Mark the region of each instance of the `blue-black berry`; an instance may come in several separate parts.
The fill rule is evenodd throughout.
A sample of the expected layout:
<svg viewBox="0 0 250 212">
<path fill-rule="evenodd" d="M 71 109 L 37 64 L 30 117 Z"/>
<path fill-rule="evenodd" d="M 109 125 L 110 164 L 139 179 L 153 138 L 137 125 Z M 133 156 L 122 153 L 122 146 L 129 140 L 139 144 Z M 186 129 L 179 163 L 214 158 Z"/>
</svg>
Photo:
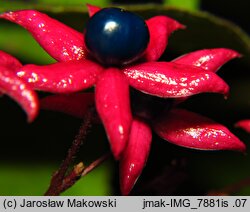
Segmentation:
<svg viewBox="0 0 250 212">
<path fill-rule="evenodd" d="M 118 66 L 129 63 L 139 58 L 143 53 L 147 47 L 149 40 L 149 33 L 148 28 L 146 24 L 142 18 L 135 14 L 118 8 L 104 8 L 91 17 L 88 22 L 86 27 L 85 38 L 85 42 L 88 49 L 93 56 L 100 62 L 105 65 L 110 66 Z"/>
</svg>

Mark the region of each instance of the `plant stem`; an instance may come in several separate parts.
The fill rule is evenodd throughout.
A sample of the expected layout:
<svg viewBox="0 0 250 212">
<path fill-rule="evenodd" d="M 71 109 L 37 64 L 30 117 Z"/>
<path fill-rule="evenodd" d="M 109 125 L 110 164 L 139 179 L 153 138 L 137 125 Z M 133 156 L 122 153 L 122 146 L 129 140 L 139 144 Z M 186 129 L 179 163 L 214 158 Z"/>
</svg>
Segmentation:
<svg viewBox="0 0 250 212">
<path fill-rule="evenodd" d="M 111 153 L 107 153 L 105 154 L 93 162 L 88 166 L 84 169 L 81 175 L 81 177 L 83 177 L 93 170 L 95 168 L 101 164 L 103 162 L 110 156 L 111 156 Z"/>
<path fill-rule="evenodd" d="M 52 196 L 58 195 L 61 193 L 60 188 L 63 183 L 63 181 L 68 170 L 75 157 L 87 134 L 92 125 L 93 115 L 94 117 L 94 111 L 93 107 L 90 107 L 86 114 L 84 118 L 84 120 L 79 130 L 78 134 L 75 138 L 71 146 L 65 159 L 62 163 L 59 168 L 53 175 L 48 189 L 45 194 L 46 195 L 54 195 Z"/>
<path fill-rule="evenodd" d="M 57 188 L 56 193 L 53 191 L 54 193 L 51 194 L 47 192 L 46 195 L 58 195 L 66 190 L 76 183 L 78 180 L 85 176 L 97 167 L 109 157 L 112 154 L 108 153 L 106 154 L 105 154 L 96 160 L 86 167 L 83 166 L 85 165 L 81 162 L 75 166 L 73 170 L 64 178 L 62 182 Z"/>
<path fill-rule="evenodd" d="M 107 159 L 111 154 L 109 153 L 107 153 L 96 160 L 86 167 L 85 168 L 82 162 L 76 165 L 75 167 L 69 175 L 64 179 L 62 184 L 60 187 L 60 193 L 61 193 L 69 188 L 73 185 L 80 179 L 85 176 L 97 167 Z"/>
</svg>

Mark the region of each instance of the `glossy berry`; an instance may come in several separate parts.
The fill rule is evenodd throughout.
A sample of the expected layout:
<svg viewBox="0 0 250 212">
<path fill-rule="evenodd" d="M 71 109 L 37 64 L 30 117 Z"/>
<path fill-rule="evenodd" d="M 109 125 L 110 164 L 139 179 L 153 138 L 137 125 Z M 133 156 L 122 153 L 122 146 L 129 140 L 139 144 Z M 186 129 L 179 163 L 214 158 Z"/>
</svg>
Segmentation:
<svg viewBox="0 0 250 212">
<path fill-rule="evenodd" d="M 117 66 L 129 63 L 137 59 L 141 56 L 146 48 L 149 41 L 149 32 L 146 24 L 143 19 L 133 13 L 116 8 L 105 8 L 96 13 L 89 21 L 87 24 L 85 35 L 85 42 L 88 49 L 93 56 L 100 62 L 105 65 L 110 66 L 114 65 Z"/>
</svg>

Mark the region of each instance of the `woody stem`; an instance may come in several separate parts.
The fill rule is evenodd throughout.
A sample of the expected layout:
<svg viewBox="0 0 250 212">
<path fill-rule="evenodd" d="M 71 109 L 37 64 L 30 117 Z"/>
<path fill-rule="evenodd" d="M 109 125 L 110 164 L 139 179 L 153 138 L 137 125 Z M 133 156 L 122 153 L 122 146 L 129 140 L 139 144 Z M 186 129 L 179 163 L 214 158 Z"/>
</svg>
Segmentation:
<svg viewBox="0 0 250 212">
<path fill-rule="evenodd" d="M 61 193 L 60 189 L 66 174 L 76 155 L 78 151 L 86 137 L 92 125 L 92 122 L 95 111 L 94 111 L 93 107 L 90 107 L 85 116 L 82 124 L 77 135 L 74 140 L 71 147 L 69 149 L 66 157 L 62 163 L 61 164 L 59 168 L 53 175 L 48 189 L 45 194 L 46 196 L 51 195 L 58 195 Z"/>
</svg>

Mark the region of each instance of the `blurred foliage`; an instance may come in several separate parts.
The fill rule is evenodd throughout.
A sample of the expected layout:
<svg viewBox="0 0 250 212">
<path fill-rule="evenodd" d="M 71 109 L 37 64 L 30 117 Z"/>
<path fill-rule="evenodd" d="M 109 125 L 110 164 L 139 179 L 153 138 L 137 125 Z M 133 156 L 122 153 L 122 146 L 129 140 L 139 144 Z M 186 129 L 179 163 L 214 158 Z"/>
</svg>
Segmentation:
<svg viewBox="0 0 250 212">
<path fill-rule="evenodd" d="M 93 3 L 94 5 L 103 7 L 109 4 L 110 2 L 110 0 L 96 0 L 92 1 L 86 0 L 35 0 L 33 1 L 37 3 L 38 4 L 42 4 L 65 5 L 65 6 L 70 5 L 86 5 L 86 3 Z"/>
<path fill-rule="evenodd" d="M 200 0 L 165 0 L 164 3 L 165 5 L 172 6 L 185 9 L 190 10 L 198 10 L 200 7 Z"/>
<path fill-rule="evenodd" d="M 16 9 L 25 8 L 32 8 L 33 6 L 46 5 L 62 6 L 63 7 L 74 5 L 81 6 L 86 5 L 86 3 L 91 3 L 90 1 L 86 0 L 0 0 L 0 4 L 1 6 L 6 8 L 11 7 L 15 7 Z M 94 0 L 94 4 L 97 6 L 101 6 L 102 7 L 107 5 L 111 2 L 108 0 Z"/>
<path fill-rule="evenodd" d="M 51 175 L 58 167 L 45 164 L 11 164 L 5 163 L 7 164 L 0 164 L 0 195 L 43 195 L 48 187 L 50 181 Z M 110 184 L 111 180 L 111 172 L 106 171 L 111 168 L 109 164 L 107 161 L 92 172 L 80 180 L 72 187 L 63 193 L 62 195 L 70 196 L 71 195 L 92 195 L 96 196 L 101 195 L 111 195 L 112 192 Z"/>
<path fill-rule="evenodd" d="M 239 130 L 232 129 L 233 123 L 239 119 L 250 117 L 250 85 L 250 74 L 249 70 L 250 58 L 250 38 L 244 31 L 234 24 L 205 12 L 194 11 L 199 8 L 200 2 L 196 0 L 167 0 L 163 4 L 172 6 L 165 6 L 154 4 L 138 4 L 146 1 L 137 1 L 137 5 L 124 5 L 124 7 L 141 15 L 146 18 L 156 15 L 169 15 L 187 26 L 187 29 L 176 32 L 171 36 L 167 50 L 161 59 L 168 60 L 187 52 L 205 48 L 226 47 L 237 50 L 244 55 L 243 59 L 238 59 L 223 67 L 221 76 L 228 82 L 232 89 L 231 96 L 227 102 L 218 95 L 205 94 L 195 96 L 185 103 L 184 107 L 191 109 L 214 119 L 230 127 L 243 141 L 249 141 L 250 136 Z M 4 96 L 0 101 L 1 107 L 0 111 L 1 121 L 4 125 L 0 137 L 3 146 L 0 150 L 0 195 L 39 195 L 43 194 L 48 185 L 52 173 L 58 166 L 58 161 L 62 160 L 79 126 L 79 120 L 76 121 L 63 115 L 53 114 L 42 112 L 36 121 L 29 126 L 25 121 L 25 116 L 22 110 L 12 101 Z M 208 189 L 220 188 L 250 175 L 250 170 L 248 165 L 250 161 L 249 155 L 245 156 L 236 153 L 206 152 L 183 149 L 164 142 L 158 142 L 156 138 L 153 143 L 153 147 L 144 174 L 157 175 L 165 164 L 171 163 L 172 159 L 177 157 L 184 157 L 189 159 L 190 176 L 197 187 Z M 29 8 L 40 10 L 82 32 L 88 18 L 85 1 L 102 7 L 110 2 L 106 0 L 92 1 L 74 0 L 32 0 L 28 1 L 0 0 L 0 12 L 11 10 Z M 0 19 L 0 49 L 12 54 L 26 63 L 44 64 L 55 62 L 41 48 L 24 29 L 14 24 Z M 114 187 L 118 185 L 112 178 L 118 180 L 118 176 L 112 176 L 117 172 L 117 168 L 112 161 L 109 161 L 81 180 L 63 195 L 109 195 L 116 194 Z M 79 160 L 93 161 L 108 145 L 103 129 L 94 129 L 94 133 L 90 137 L 80 153 Z M 250 194 L 249 188 L 240 193 L 241 195 Z M 16 161 L 24 162 L 16 166 Z M 37 164 L 30 163 L 38 160 Z M 122 1 L 113 1 L 114 4 Z M 41 165 L 44 161 L 49 163 Z"/>
<path fill-rule="evenodd" d="M 169 6 L 172 6 L 178 8 L 182 8 L 190 10 L 198 10 L 200 6 L 200 0 L 112 0 L 114 1 L 110 1 L 114 4 L 161 4 Z"/>
<path fill-rule="evenodd" d="M 1 23 L 0 30 L 0 43 L 1 49 L 7 52 L 17 55 L 20 59 L 24 59 L 22 60 L 27 62 L 32 61 L 37 64 L 41 64 L 45 62 L 47 63 L 51 63 L 55 61 L 46 53 L 32 37 L 30 34 L 28 34 L 26 30 L 20 27 L 15 25 L 11 25 L 7 23 Z"/>
<path fill-rule="evenodd" d="M 51 174 L 55 168 L 48 164 L 44 165 L 23 164 L 17 165 L 19 164 L 0 163 L 0 195 L 42 195 L 45 191 L 48 186 L 50 179 Z"/>
</svg>

